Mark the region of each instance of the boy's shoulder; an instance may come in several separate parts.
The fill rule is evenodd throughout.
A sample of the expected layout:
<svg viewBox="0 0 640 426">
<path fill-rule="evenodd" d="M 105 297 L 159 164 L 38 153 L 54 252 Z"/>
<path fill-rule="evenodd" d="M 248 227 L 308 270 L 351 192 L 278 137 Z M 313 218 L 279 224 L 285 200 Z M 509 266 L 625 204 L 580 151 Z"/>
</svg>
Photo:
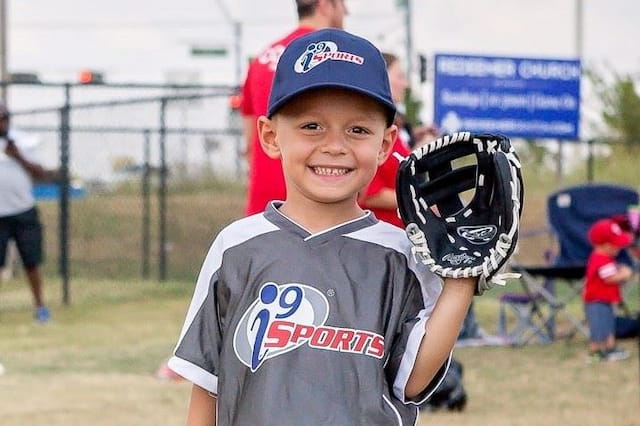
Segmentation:
<svg viewBox="0 0 640 426">
<path fill-rule="evenodd" d="M 279 228 L 265 217 L 265 212 L 261 212 L 255 214 L 237 219 L 225 226 L 221 232 L 230 233 L 259 233 L 266 230 L 274 230 Z"/>
<path fill-rule="evenodd" d="M 241 218 L 234 221 L 223 228 L 216 236 L 214 244 L 226 248 L 240 244 L 243 242 L 263 234 L 279 230 L 277 226 L 265 218 L 264 213 L 260 213 Z"/>
<path fill-rule="evenodd" d="M 345 236 L 376 244 L 384 247 L 391 248 L 397 251 L 406 252 L 410 251 L 411 246 L 404 230 L 396 226 L 383 221 L 378 220 L 374 225 L 366 227 L 345 235 Z"/>
</svg>

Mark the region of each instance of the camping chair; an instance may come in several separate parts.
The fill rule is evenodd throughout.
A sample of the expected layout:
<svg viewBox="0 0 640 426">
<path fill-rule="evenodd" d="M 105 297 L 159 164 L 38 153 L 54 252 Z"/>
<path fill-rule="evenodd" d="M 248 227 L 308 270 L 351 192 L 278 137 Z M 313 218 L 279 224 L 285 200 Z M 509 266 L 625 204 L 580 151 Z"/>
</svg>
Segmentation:
<svg viewBox="0 0 640 426">
<path fill-rule="evenodd" d="M 557 338 L 556 327 L 556 320 L 563 317 L 570 327 L 565 336 L 569 338 L 579 332 L 588 337 L 588 329 L 567 308 L 568 303 L 581 294 L 587 260 L 591 252 L 591 246 L 587 238 L 588 230 L 593 223 L 599 219 L 626 215 L 627 210 L 630 205 L 638 204 L 639 194 L 631 188 L 611 184 L 595 183 L 566 188 L 553 194 L 547 199 L 547 212 L 549 224 L 559 246 L 558 254 L 544 266 L 526 266 L 513 261 L 510 268 L 521 274 L 522 293 L 506 293 L 500 296 L 500 306 L 498 330 L 502 336 L 508 338 L 515 344 L 526 344 L 536 337 L 542 342 L 551 342 Z M 508 330 L 506 316 L 508 310 L 514 313 L 517 321 L 514 327 Z M 555 290 L 556 279 L 566 283 L 567 288 L 561 296 Z M 623 252 L 620 261 L 631 263 L 628 253 Z"/>
</svg>

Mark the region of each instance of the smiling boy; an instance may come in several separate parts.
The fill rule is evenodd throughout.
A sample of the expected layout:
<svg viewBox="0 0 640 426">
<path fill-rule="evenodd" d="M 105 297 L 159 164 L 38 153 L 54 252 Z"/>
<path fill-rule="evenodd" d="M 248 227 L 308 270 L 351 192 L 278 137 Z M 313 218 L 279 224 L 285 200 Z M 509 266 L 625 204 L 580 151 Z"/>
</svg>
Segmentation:
<svg viewBox="0 0 640 426">
<path fill-rule="evenodd" d="M 257 119 L 261 145 L 267 155 L 282 162 L 287 190 L 285 202 L 272 202 L 264 213 L 244 218 L 228 226 L 217 236 L 201 268 L 193 298 L 170 367 L 193 383 L 187 425 L 415 425 L 418 413 L 417 406 L 435 390 L 447 369 L 452 349 L 475 290 L 476 279 L 445 279 L 445 283 L 414 260 L 405 231 L 379 220 L 358 206 L 357 196 L 368 184 L 388 155 L 397 131 L 385 63 L 378 49 L 366 40 L 341 30 L 327 29 L 297 39 L 288 46 L 278 64 L 270 97 L 268 114 Z"/>
</svg>

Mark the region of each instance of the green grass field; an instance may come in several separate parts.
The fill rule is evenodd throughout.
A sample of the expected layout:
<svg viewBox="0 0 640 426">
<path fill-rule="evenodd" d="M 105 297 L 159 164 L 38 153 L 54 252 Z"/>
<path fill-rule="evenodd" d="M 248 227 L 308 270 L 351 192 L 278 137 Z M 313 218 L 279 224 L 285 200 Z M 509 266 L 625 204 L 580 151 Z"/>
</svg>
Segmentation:
<svg viewBox="0 0 640 426">
<path fill-rule="evenodd" d="M 171 352 L 180 329 L 190 296 L 192 284 L 183 282 L 113 281 L 78 281 L 74 283 L 74 302 L 70 307 L 52 304 L 53 322 L 44 326 L 32 323 L 30 301 L 22 280 L 3 283 L 0 293 L 3 307 L 0 313 L 0 359 L 8 371 L 0 380 L 0 424 L 9 426 L 130 425 L 183 425 L 190 387 L 187 383 L 160 380 L 155 377 L 156 370 Z M 622 362 L 593 365 L 585 363 L 585 339 L 576 337 L 548 345 L 533 344 L 522 347 L 472 347 L 455 349 L 455 355 L 465 365 L 464 382 L 470 400 L 464 412 L 423 413 L 420 425 L 439 424 L 462 425 L 640 425 L 640 393 L 637 342 L 623 341 L 623 346 L 633 352 L 631 359 Z M 476 310 L 480 323 L 487 332 L 495 332 L 498 309 L 496 294 L 476 299 Z M 56 282 L 50 282 L 50 293 L 55 293 Z"/>
<path fill-rule="evenodd" d="M 244 194 L 241 187 L 226 184 L 171 188 L 169 201 L 170 267 L 181 280 L 162 282 L 140 280 L 139 263 L 141 207 L 138 198 L 125 191 L 72 204 L 71 305 L 61 305 L 60 283 L 55 274 L 57 247 L 55 238 L 57 205 L 42 205 L 43 218 L 48 230 L 46 295 L 52 309 L 53 322 L 43 327 L 31 321 L 31 303 L 23 276 L 0 284 L 0 361 L 8 371 L 0 379 L 0 426 L 181 425 L 184 421 L 190 387 L 188 383 L 159 380 L 153 375 L 173 349 L 191 296 L 193 281 L 208 245 L 218 229 L 242 214 Z M 640 425 L 640 383 L 637 341 L 621 342 L 632 353 L 631 360 L 595 365 L 586 364 L 586 340 L 581 336 L 547 345 L 534 344 L 523 347 L 472 347 L 455 349 L 455 355 L 465 367 L 464 383 L 470 399 L 465 412 L 423 413 L 419 425 L 502 425 L 625 426 Z M 545 198 L 558 187 L 553 172 L 540 167 L 527 167 L 524 155 L 526 191 L 522 231 L 542 230 L 545 225 Z M 596 162 L 596 176 L 599 180 L 637 186 L 637 156 L 621 152 L 613 170 L 605 159 Z M 517 257 L 527 263 L 543 263 L 542 253 L 553 243 L 546 232 L 520 241 Z M 499 290 L 476 300 L 476 313 L 485 332 L 496 333 Z M 585 170 L 576 170 L 561 185 L 581 183 Z M 632 309 L 638 310 L 637 280 L 629 298 Z M 581 318 L 581 304 L 576 299 L 569 310 Z M 519 290 L 517 282 L 511 282 L 507 291 Z"/>
</svg>

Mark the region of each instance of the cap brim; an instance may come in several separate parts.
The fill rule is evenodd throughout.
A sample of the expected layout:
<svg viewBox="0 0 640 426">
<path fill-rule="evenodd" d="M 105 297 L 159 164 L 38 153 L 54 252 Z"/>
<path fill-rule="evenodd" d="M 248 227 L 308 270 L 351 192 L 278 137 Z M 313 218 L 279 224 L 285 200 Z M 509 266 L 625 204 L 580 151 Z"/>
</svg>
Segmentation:
<svg viewBox="0 0 640 426">
<path fill-rule="evenodd" d="M 613 236 L 613 237 L 610 241 L 611 244 L 619 248 L 625 248 L 631 245 L 633 238 L 631 234 L 627 233 L 623 233 L 618 235 Z"/>
<path fill-rule="evenodd" d="M 385 99 L 372 92 L 363 89 L 359 87 L 343 83 L 320 82 L 316 84 L 311 84 L 292 92 L 281 98 L 278 102 L 273 104 L 268 112 L 267 118 L 270 118 L 286 104 L 290 100 L 302 94 L 312 90 L 331 88 L 343 89 L 355 92 L 367 96 L 380 103 L 385 108 L 386 112 L 387 124 L 391 124 L 395 118 L 396 108 L 394 104 L 390 103 Z"/>
</svg>

